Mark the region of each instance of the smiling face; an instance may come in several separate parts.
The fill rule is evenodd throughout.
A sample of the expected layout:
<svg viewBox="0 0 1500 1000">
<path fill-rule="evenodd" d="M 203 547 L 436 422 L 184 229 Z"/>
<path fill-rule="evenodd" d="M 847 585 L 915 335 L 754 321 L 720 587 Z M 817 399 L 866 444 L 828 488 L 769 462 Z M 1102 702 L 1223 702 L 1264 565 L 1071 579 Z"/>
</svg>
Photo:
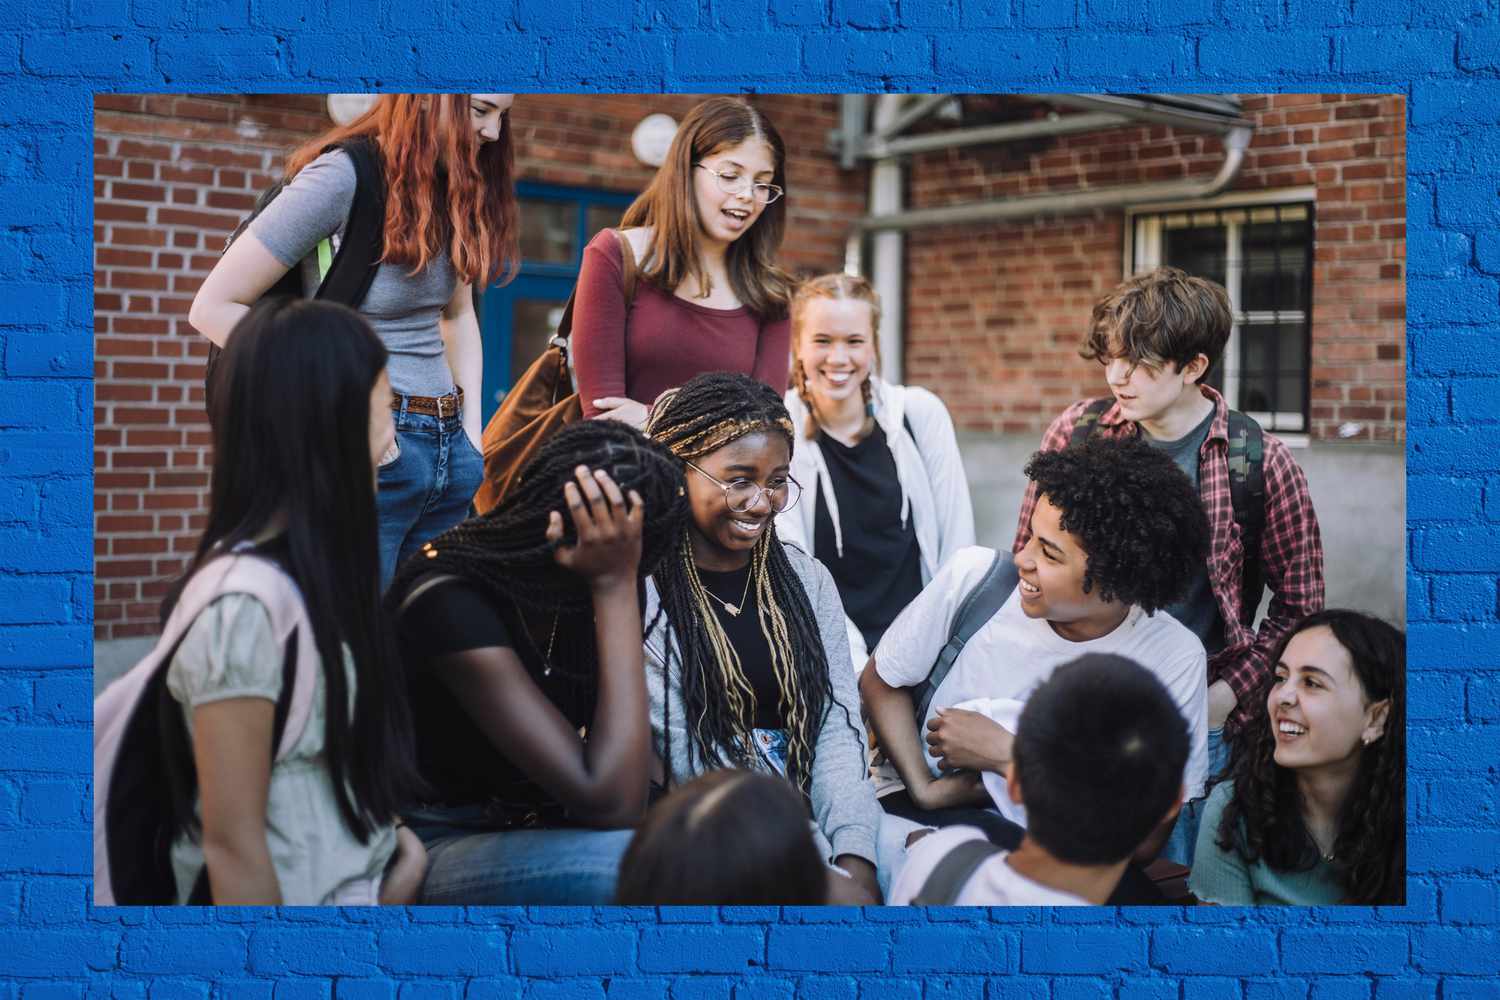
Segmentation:
<svg viewBox="0 0 1500 1000">
<path fill-rule="evenodd" d="M 698 161 L 702 166 L 693 168 L 693 188 L 701 236 L 712 243 L 726 247 L 748 231 L 766 208 L 754 198 L 751 183 L 774 182 L 776 164 L 771 146 L 758 138 L 751 138 L 734 146 L 716 151 Z M 739 194 L 727 194 L 720 187 L 720 180 L 712 171 L 717 171 L 726 183 L 732 178 L 747 184 Z"/>
<path fill-rule="evenodd" d="M 807 381 L 807 389 L 819 403 L 837 404 L 861 396 L 861 386 L 869 377 L 876 360 L 873 313 L 870 304 L 859 299 L 811 298 L 802 306 L 798 320 L 798 357 Z"/>
<path fill-rule="evenodd" d="M 1018 589 L 1022 609 L 1028 617 L 1046 619 L 1058 634 L 1073 641 L 1083 641 L 1107 634 L 1123 620 L 1128 608 L 1118 601 L 1103 602 L 1096 587 L 1086 594 L 1082 588 L 1088 560 L 1079 540 L 1061 527 L 1062 512 L 1044 495 L 1038 498 L 1031 522 L 1031 537 L 1014 559 L 1020 578 Z"/>
<path fill-rule="evenodd" d="M 514 102 L 515 94 L 469 94 L 469 109 L 470 123 L 481 145 L 499 140 L 507 121 L 507 115 Z"/>
<path fill-rule="evenodd" d="M 1355 671 L 1349 652 L 1340 644 L 1330 627 L 1318 626 L 1298 633 L 1289 641 L 1275 671 L 1275 679 L 1267 698 L 1269 722 L 1275 742 L 1274 760 L 1280 767 L 1301 768 L 1353 765 L 1366 742 L 1373 742 L 1383 735 L 1389 702 L 1370 703 Z"/>
<path fill-rule="evenodd" d="M 756 543 L 768 529 L 774 515 L 768 498 L 762 494 L 746 512 L 730 512 L 723 489 L 704 475 L 690 468 L 687 473 L 687 490 L 691 513 L 690 533 L 696 564 L 708 570 L 732 570 L 744 565 Z M 705 473 L 726 484 L 748 480 L 762 487 L 773 487 L 789 476 L 790 450 L 786 437 L 774 432 L 755 431 L 692 461 Z"/>
</svg>

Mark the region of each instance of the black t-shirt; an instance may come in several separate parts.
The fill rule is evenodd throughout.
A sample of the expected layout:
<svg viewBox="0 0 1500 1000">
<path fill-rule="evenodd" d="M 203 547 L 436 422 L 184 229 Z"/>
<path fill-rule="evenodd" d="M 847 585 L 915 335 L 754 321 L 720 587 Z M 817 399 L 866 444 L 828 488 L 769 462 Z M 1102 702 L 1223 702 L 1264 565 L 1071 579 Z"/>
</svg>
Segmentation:
<svg viewBox="0 0 1500 1000">
<path fill-rule="evenodd" d="M 513 606 L 503 606 L 484 590 L 464 579 L 450 578 L 430 587 L 407 608 L 398 621 L 398 633 L 410 692 L 420 771 L 437 792 L 435 803 L 449 806 L 491 802 L 517 822 L 528 806 L 538 806 L 544 826 L 559 820 L 562 812 L 556 801 L 494 746 L 434 668 L 434 661 L 446 654 L 495 646 L 510 647 L 540 689 L 574 727 L 584 727 L 592 717 L 597 687 L 594 675 L 574 677 L 558 666 L 548 671 L 544 657 L 551 634 L 551 621 L 527 634 Z"/>
<path fill-rule="evenodd" d="M 740 609 L 740 615 L 732 615 L 718 602 L 710 598 L 707 603 L 711 606 L 740 660 L 741 668 L 755 695 L 756 713 L 753 725 L 757 728 L 780 729 L 783 723 L 779 700 L 779 685 L 772 666 L 769 645 L 759 623 L 758 607 L 753 585 L 747 586 L 752 566 L 748 563 L 743 569 L 727 572 L 713 572 L 699 568 L 698 573 L 703 585 L 711 594 Z"/>
<path fill-rule="evenodd" d="M 874 649 L 887 627 L 922 589 L 921 557 L 912 516 L 902 525 L 900 486 L 895 461 L 882 428 L 877 424 L 870 435 L 849 448 L 820 430 L 817 437 L 838 504 L 842 533 L 842 557 L 838 551 L 829 505 L 820 485 L 814 528 L 814 546 L 820 560 L 831 572 L 848 616 L 861 631 L 868 649 Z"/>
</svg>

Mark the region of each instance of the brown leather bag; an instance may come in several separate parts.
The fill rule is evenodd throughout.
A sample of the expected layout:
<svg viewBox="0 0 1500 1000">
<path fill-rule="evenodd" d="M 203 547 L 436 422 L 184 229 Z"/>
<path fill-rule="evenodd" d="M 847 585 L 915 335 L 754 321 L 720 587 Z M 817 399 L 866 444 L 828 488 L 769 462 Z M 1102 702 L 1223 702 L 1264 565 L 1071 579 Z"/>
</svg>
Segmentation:
<svg viewBox="0 0 1500 1000">
<path fill-rule="evenodd" d="M 568 367 L 568 351 L 576 288 L 567 301 L 560 323 L 546 350 L 515 383 L 485 427 L 480 445 L 484 461 L 484 480 L 472 500 L 477 512 L 483 515 L 495 507 L 519 479 L 520 472 L 551 436 L 566 424 L 582 418 L 581 401 L 572 387 Z M 613 230 L 621 248 L 624 298 L 628 314 L 634 296 L 637 273 L 636 258 L 628 240 L 617 230 Z"/>
</svg>

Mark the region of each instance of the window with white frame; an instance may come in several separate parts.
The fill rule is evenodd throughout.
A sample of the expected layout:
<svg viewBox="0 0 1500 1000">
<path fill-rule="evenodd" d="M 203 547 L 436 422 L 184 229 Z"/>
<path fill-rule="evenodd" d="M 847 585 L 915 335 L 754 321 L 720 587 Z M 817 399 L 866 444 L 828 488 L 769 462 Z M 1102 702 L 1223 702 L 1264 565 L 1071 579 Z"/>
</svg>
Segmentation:
<svg viewBox="0 0 1500 1000">
<path fill-rule="evenodd" d="M 1208 381 L 1224 394 L 1230 406 L 1250 414 L 1268 430 L 1294 434 L 1308 431 L 1313 203 L 1285 200 L 1272 203 L 1178 206 L 1130 212 L 1128 274 L 1165 264 L 1220 283 L 1227 289 L 1235 319 L 1223 359 Z"/>
</svg>

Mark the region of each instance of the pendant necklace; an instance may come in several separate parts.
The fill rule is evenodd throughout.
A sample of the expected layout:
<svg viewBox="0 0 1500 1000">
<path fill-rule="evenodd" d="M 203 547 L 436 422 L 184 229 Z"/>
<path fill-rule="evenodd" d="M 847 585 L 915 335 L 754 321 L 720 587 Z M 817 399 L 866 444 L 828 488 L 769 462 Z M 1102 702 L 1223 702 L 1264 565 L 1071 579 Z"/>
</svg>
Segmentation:
<svg viewBox="0 0 1500 1000">
<path fill-rule="evenodd" d="M 738 604 L 731 604 L 712 592 L 705 584 L 703 588 L 703 592 L 720 604 L 730 616 L 737 617 L 744 608 L 748 595 L 750 580 L 753 573 L 748 572 L 744 590 Z"/>
</svg>

